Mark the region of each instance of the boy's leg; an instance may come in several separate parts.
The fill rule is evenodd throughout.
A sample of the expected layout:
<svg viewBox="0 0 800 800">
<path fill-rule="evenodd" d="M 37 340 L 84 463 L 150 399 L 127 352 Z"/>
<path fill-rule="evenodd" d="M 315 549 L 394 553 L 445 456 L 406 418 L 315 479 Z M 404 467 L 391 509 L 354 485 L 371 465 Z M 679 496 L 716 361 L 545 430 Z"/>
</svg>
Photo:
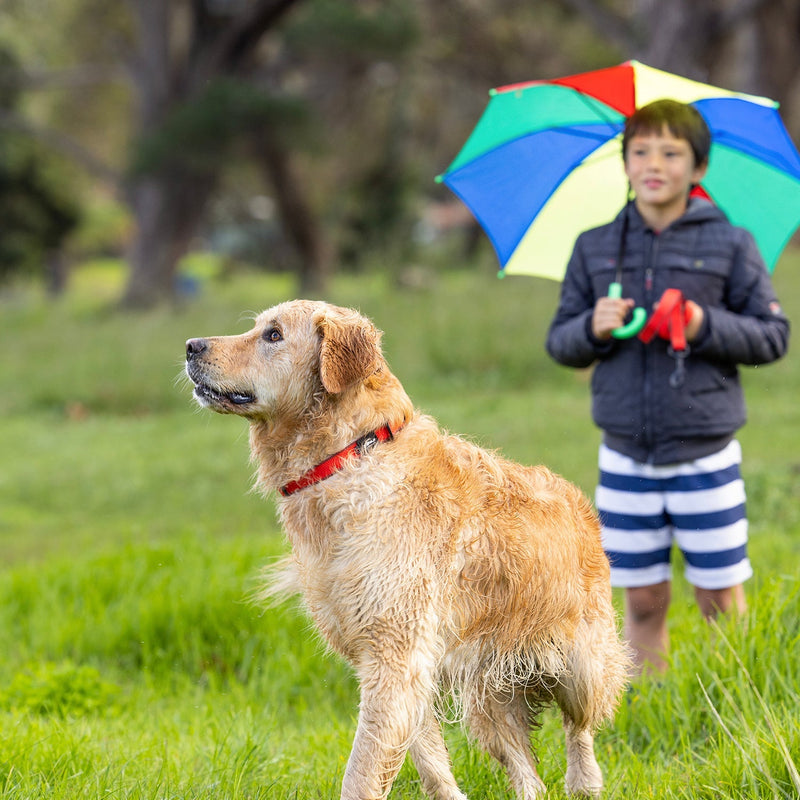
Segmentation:
<svg viewBox="0 0 800 800">
<path fill-rule="evenodd" d="M 699 587 L 695 587 L 695 597 L 699 608 L 705 619 L 710 621 L 716 618 L 720 613 L 724 614 L 730 611 L 737 615 L 745 614 L 746 608 L 746 602 L 743 584 L 738 584 L 734 587 L 719 589 L 706 589 Z"/>
<path fill-rule="evenodd" d="M 651 586 L 630 587 L 625 590 L 625 603 L 624 634 L 633 652 L 635 666 L 638 673 L 646 671 L 663 672 L 667 669 L 666 655 L 669 643 L 667 627 L 667 614 L 671 597 L 671 582 L 665 581 Z"/>
</svg>

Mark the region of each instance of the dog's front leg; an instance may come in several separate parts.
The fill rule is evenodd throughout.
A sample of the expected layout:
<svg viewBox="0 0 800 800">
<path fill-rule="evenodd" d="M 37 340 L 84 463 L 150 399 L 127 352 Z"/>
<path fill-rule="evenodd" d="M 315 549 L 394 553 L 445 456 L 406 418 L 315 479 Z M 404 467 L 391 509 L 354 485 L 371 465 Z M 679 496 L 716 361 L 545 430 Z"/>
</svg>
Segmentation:
<svg viewBox="0 0 800 800">
<path fill-rule="evenodd" d="M 387 796 L 397 774 L 402 765 L 412 739 L 416 733 L 421 720 L 421 710 L 419 706 L 428 700 L 419 698 L 398 680 L 382 680 L 379 687 L 362 687 L 358 724 L 342 787 L 342 800 L 383 800 Z"/>
<path fill-rule="evenodd" d="M 434 696 L 433 666 L 420 667 L 418 658 L 403 659 L 406 664 L 398 665 L 395 652 L 389 667 L 389 659 L 373 657 L 360 663 L 358 669 L 361 687 L 361 699 L 357 730 L 342 786 L 342 800 L 385 800 L 412 742 L 417 737 L 427 718 Z"/>
</svg>

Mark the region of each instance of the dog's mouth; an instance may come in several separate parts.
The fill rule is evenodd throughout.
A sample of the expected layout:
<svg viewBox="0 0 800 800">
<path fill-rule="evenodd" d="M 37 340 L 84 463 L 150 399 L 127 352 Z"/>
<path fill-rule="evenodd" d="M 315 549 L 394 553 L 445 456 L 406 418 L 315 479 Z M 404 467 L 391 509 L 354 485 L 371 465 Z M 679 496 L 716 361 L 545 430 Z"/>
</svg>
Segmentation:
<svg viewBox="0 0 800 800">
<path fill-rule="evenodd" d="M 191 364 L 187 364 L 186 373 L 194 384 L 194 396 L 201 405 L 223 410 L 238 409 L 255 403 L 256 399 L 254 393 L 238 389 L 226 391 L 211 385 L 204 380 L 200 371 Z"/>
<path fill-rule="evenodd" d="M 224 405 L 228 403 L 237 406 L 244 406 L 254 403 L 256 399 L 253 394 L 238 391 L 224 392 L 220 392 L 207 384 L 201 383 L 196 383 L 194 390 L 194 396 L 200 401 L 205 404 L 212 405 Z"/>
<path fill-rule="evenodd" d="M 215 382 L 209 382 L 204 370 L 195 359 L 186 358 L 186 375 L 194 385 L 194 397 L 200 405 L 210 408 L 223 414 L 239 414 L 248 413 L 248 407 L 257 401 L 255 393 L 241 387 L 221 386 Z"/>
</svg>

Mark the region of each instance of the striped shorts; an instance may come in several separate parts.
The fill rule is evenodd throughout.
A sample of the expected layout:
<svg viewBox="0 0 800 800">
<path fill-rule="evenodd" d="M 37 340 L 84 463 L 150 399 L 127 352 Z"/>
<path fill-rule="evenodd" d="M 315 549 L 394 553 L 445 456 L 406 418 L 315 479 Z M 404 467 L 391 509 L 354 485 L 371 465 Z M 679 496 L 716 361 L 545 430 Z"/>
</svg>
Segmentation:
<svg viewBox="0 0 800 800">
<path fill-rule="evenodd" d="M 603 528 L 603 544 L 610 562 L 612 585 L 623 587 L 647 586 L 669 580 L 671 576 L 670 559 L 673 539 L 683 553 L 686 579 L 694 586 L 705 589 L 720 589 L 736 586 L 753 575 L 747 552 L 747 524 L 744 485 L 740 473 L 741 447 L 735 439 L 721 451 L 694 461 L 662 466 L 642 464 L 601 444 L 599 458 L 600 477 L 596 495 L 596 503 Z"/>
</svg>

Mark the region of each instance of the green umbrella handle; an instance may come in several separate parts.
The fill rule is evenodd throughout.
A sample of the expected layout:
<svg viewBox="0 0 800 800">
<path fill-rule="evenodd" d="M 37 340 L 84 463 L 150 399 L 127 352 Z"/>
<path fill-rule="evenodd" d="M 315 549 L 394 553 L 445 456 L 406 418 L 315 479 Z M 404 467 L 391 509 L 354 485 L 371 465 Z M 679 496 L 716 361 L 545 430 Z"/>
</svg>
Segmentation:
<svg viewBox="0 0 800 800">
<path fill-rule="evenodd" d="M 636 335 L 644 327 L 647 317 L 647 313 L 645 309 L 641 307 L 637 307 L 633 309 L 631 321 L 624 325 L 614 330 L 612 334 L 615 338 L 622 339 L 630 338 Z M 622 297 L 622 284 L 616 281 L 609 284 L 608 297 L 618 299 Z"/>
</svg>

